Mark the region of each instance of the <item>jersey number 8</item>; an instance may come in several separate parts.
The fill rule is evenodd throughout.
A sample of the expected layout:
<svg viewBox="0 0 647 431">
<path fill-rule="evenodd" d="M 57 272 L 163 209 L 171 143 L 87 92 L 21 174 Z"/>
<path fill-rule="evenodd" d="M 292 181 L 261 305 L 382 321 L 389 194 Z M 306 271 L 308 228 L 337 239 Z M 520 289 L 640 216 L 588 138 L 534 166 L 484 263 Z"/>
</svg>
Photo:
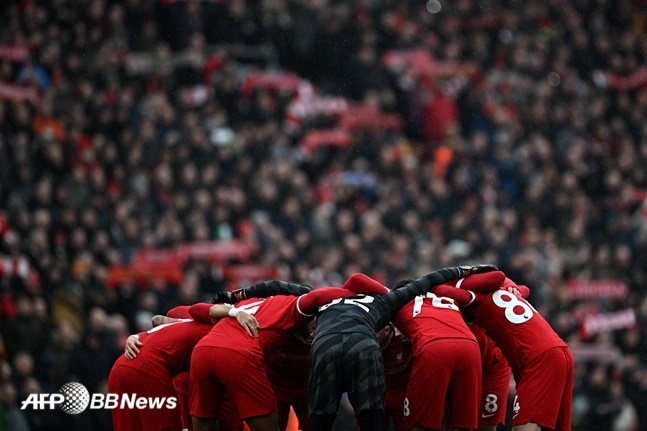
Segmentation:
<svg viewBox="0 0 647 431">
<path fill-rule="evenodd" d="M 498 290 L 492 296 L 494 304 L 505 310 L 505 316 L 511 323 L 518 324 L 523 323 L 531 319 L 534 314 L 532 307 L 528 303 L 517 298 L 516 296 L 509 292 L 504 290 Z"/>
</svg>

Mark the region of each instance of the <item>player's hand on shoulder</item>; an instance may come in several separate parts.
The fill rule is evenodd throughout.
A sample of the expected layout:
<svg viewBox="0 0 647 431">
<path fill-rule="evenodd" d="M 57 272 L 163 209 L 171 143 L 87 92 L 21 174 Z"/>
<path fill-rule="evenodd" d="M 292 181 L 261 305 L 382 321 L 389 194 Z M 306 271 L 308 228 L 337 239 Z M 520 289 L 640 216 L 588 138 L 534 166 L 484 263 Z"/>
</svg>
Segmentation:
<svg viewBox="0 0 647 431">
<path fill-rule="evenodd" d="M 520 297 L 522 296 L 520 291 L 517 287 L 513 286 L 509 286 L 511 287 L 507 287 L 506 290 L 511 293 L 518 297 Z"/>
<path fill-rule="evenodd" d="M 143 343 L 139 339 L 139 335 L 131 335 L 126 339 L 125 351 L 125 355 L 127 359 L 134 359 L 140 352 L 139 347 L 143 347 Z"/>
<path fill-rule="evenodd" d="M 260 326 L 256 318 L 242 310 L 238 310 L 235 316 L 237 320 L 240 324 L 246 331 L 250 335 L 255 336 L 253 337 L 258 337 L 258 331 Z"/>
</svg>

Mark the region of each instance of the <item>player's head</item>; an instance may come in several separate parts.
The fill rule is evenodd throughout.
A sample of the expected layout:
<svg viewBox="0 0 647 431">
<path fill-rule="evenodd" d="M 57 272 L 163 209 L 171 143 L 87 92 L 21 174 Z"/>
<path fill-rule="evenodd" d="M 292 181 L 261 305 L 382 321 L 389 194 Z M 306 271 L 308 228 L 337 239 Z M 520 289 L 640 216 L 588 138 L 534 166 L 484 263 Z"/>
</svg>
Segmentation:
<svg viewBox="0 0 647 431">
<path fill-rule="evenodd" d="M 302 327 L 294 336 L 301 342 L 306 345 L 311 345 L 314 337 L 316 325 L 316 318 L 313 318 L 310 322 Z"/>
<path fill-rule="evenodd" d="M 390 323 L 384 327 L 376 332 L 376 337 L 379 344 L 382 349 L 386 348 L 390 342 L 391 338 L 392 338 L 394 333 L 394 326 Z"/>
<path fill-rule="evenodd" d="M 394 287 L 393 290 L 396 290 L 414 281 L 413 279 L 404 279 L 399 281 L 398 281 Z"/>
</svg>

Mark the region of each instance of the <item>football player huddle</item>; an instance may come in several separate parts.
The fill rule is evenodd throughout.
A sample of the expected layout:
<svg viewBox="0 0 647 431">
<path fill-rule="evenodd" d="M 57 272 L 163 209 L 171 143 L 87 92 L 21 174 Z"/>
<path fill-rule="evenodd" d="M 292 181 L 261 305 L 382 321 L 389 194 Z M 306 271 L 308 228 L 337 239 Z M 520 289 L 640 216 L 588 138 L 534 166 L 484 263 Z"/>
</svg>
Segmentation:
<svg viewBox="0 0 647 431">
<path fill-rule="evenodd" d="M 155 316 L 152 330 L 129 337 L 125 353 L 116 361 L 109 376 L 109 392 L 121 394 L 137 393 L 142 396 L 177 396 L 177 409 L 113 409 L 114 431 L 221 430 L 284 431 L 292 408 L 302 431 L 331 431 L 344 392 L 354 410 L 357 428 L 362 431 L 442 429 L 449 430 L 494 430 L 505 421 L 511 372 L 517 385 L 511 423 L 514 431 L 570 430 L 574 364 L 568 347 L 527 300 L 529 288 L 515 283 L 494 265 L 446 267 L 415 279 L 403 280 L 391 289 L 364 274 L 352 274 L 341 287 L 325 287 L 312 290 L 308 286 L 274 280 L 256 284 L 234 292 L 218 292 L 213 304 L 202 303 L 174 308 L 164 316 Z"/>
</svg>

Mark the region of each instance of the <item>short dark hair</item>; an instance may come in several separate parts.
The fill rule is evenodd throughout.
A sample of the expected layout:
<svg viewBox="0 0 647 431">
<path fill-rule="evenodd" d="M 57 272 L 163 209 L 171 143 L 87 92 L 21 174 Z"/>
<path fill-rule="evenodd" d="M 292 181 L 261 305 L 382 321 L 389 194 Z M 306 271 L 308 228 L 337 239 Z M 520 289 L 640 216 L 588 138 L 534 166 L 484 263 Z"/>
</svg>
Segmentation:
<svg viewBox="0 0 647 431">
<path fill-rule="evenodd" d="M 393 290 L 396 290 L 416 280 L 412 279 L 404 279 L 399 281 L 398 281 L 394 287 Z"/>
</svg>

